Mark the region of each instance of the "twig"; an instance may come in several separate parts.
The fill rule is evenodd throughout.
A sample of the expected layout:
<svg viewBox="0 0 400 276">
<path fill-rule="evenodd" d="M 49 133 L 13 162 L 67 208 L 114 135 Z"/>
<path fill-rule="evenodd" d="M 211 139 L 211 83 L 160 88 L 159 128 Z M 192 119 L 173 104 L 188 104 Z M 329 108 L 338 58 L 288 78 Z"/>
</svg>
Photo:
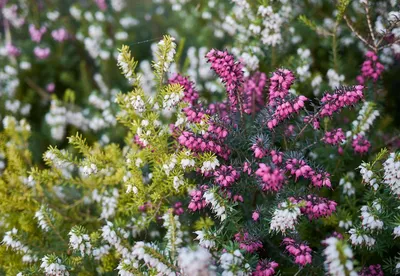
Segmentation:
<svg viewBox="0 0 400 276">
<path fill-rule="evenodd" d="M 39 94 L 43 100 L 48 101 L 50 100 L 50 97 L 48 93 L 40 87 L 33 81 L 30 78 L 26 77 L 25 80 L 28 85 L 29 86 Z"/>
<path fill-rule="evenodd" d="M 364 10 L 365 8 L 367 22 L 369 29 L 371 37 L 373 41 L 373 44 L 376 50 L 376 44 L 375 37 L 371 22 L 369 14 L 369 5 L 368 0 L 367 0 L 365 4 L 364 5 Z"/>
<path fill-rule="evenodd" d="M 344 15 L 344 18 L 348 26 L 355 35 L 364 43 L 373 50 L 376 51 L 375 47 L 370 44 L 367 40 L 356 31 L 354 27 L 351 23 L 349 19 L 348 19 L 346 15 Z"/>
</svg>

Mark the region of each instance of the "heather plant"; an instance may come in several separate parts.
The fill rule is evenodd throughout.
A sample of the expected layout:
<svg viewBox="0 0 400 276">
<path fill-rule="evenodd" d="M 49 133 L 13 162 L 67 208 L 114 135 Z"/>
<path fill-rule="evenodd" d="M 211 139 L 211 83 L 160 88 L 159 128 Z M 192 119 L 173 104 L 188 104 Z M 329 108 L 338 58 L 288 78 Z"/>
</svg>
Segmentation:
<svg viewBox="0 0 400 276">
<path fill-rule="evenodd" d="M 154 1 L 155 10 L 145 18 L 174 14 L 171 20 L 177 38 L 167 35 L 151 46 L 152 61 L 135 57 L 137 43 L 129 48 L 129 41 L 117 51 L 115 46 L 128 39 L 126 27 L 140 28 L 142 23 L 129 16 L 129 2 L 96 0 L 68 5 L 68 11 L 76 22 L 65 32 L 58 25 L 56 10 L 45 15 L 58 26 L 50 33 L 58 46 L 79 48 L 84 52 L 82 88 L 71 82 L 56 81 L 55 87 L 69 88 L 55 93 L 41 88 L 48 76 L 45 72 L 29 76 L 28 84 L 41 98 L 32 98 L 21 83 L 27 79 L 20 69 L 29 49 L 35 57 L 34 65 L 49 69 L 53 48 L 44 49 L 52 24 L 24 25 L 25 17 L 30 21 L 30 6 L 24 2 L 0 4 L 6 15 L 7 43 L 10 29 L 24 27 L 31 40 L 22 48 L 7 44 L 7 62 L 0 86 L 5 105 L 0 136 L 0 273 L 11 275 L 371 275 L 395 275 L 400 273 L 399 237 L 400 233 L 399 195 L 400 161 L 398 142 L 385 101 L 386 83 L 397 57 L 399 17 L 395 11 L 384 17 L 396 5 L 391 1 L 338 1 L 334 2 L 305 1 L 296 7 L 291 1 L 202 1 L 196 6 L 185 1 Z M 194 41 L 207 47 L 192 46 L 185 37 L 191 29 L 173 21 L 178 19 L 184 22 L 206 23 L 207 28 Z M 35 159 L 37 133 L 49 133 L 54 143 L 42 155 L 43 162 Z M 46 126 L 44 131 L 29 113 L 29 105 L 37 106 L 36 100 L 46 102 L 51 108 L 36 112 Z M 357 44 L 350 52 L 360 56 L 346 63 L 342 52 L 351 44 Z M 304 39 L 315 34 L 322 39 L 312 44 Z M 329 11 L 322 22 L 314 10 Z M 322 55 L 312 48 L 321 45 Z"/>
</svg>

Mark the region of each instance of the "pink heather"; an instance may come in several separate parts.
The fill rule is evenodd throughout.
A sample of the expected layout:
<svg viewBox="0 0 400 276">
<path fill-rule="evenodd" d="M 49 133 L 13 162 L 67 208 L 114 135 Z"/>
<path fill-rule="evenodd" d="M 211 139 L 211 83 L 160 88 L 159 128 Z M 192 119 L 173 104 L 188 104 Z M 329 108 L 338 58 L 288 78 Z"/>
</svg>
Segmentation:
<svg viewBox="0 0 400 276">
<path fill-rule="evenodd" d="M 275 71 L 270 79 L 269 94 L 269 105 L 275 105 L 277 99 L 284 99 L 288 94 L 288 92 L 291 86 L 295 80 L 295 76 L 294 75 L 290 70 L 284 69 L 277 69 L 279 70 Z"/>
<path fill-rule="evenodd" d="M 330 174 L 326 172 L 321 171 L 321 172 L 313 170 L 304 160 L 299 160 L 294 158 L 292 159 L 288 159 L 286 162 L 286 168 L 289 172 L 290 174 L 295 176 L 295 181 L 298 181 L 297 180 L 300 176 L 306 179 L 310 179 L 312 183 L 315 187 L 319 187 L 319 188 L 324 186 L 329 187 L 331 187 Z"/>
<path fill-rule="evenodd" d="M 214 179 L 216 183 L 225 188 L 230 187 L 233 183 L 239 179 L 240 175 L 240 173 L 231 166 L 222 165 L 222 166 L 217 169 L 214 173 L 215 179 Z"/>
<path fill-rule="evenodd" d="M 271 129 L 275 128 L 279 123 L 288 118 L 295 113 L 298 113 L 304 106 L 304 102 L 308 99 L 304 96 L 300 96 L 292 100 L 288 101 L 283 100 L 280 104 L 277 105 L 272 117 L 267 123 L 268 128 Z"/>
<path fill-rule="evenodd" d="M 60 29 L 53 30 L 51 34 L 54 40 L 58 42 L 62 42 L 68 39 L 68 33 L 65 28 L 58 28 Z"/>
<path fill-rule="evenodd" d="M 360 85 L 356 85 L 358 86 L 344 87 L 335 90 L 333 94 L 326 93 L 321 100 L 322 106 L 321 105 L 320 117 L 332 116 L 334 112 L 339 112 L 343 108 L 347 106 L 351 106 L 356 104 L 364 98 L 363 92 L 364 86 Z"/>
<path fill-rule="evenodd" d="M 293 239 L 289 238 L 285 238 L 282 243 L 284 245 L 287 252 L 294 257 L 295 261 L 295 263 L 304 266 L 312 263 L 312 259 L 311 252 L 312 252 L 311 248 L 307 245 L 303 243 L 299 244 L 294 241 Z"/>
<path fill-rule="evenodd" d="M 194 212 L 194 211 L 204 209 L 207 204 L 205 200 L 203 197 L 204 191 L 208 189 L 208 187 L 204 185 L 202 186 L 201 186 L 199 190 L 194 190 L 190 191 L 189 195 L 191 196 L 191 200 L 188 206 L 188 209 Z"/>
<path fill-rule="evenodd" d="M 352 146 L 355 152 L 361 154 L 367 153 L 371 145 L 367 138 L 360 134 L 357 135 L 357 136 L 353 138 L 352 142 Z"/>
<path fill-rule="evenodd" d="M 252 215 L 252 219 L 255 221 L 258 221 L 260 216 L 260 215 L 258 211 L 254 211 Z"/>
<path fill-rule="evenodd" d="M 31 38 L 32 41 L 39 43 L 41 40 L 44 33 L 46 32 L 47 28 L 43 26 L 38 29 L 32 24 L 30 24 L 29 27 L 29 31 Z"/>
<path fill-rule="evenodd" d="M 173 207 L 174 211 L 174 214 L 179 216 L 184 213 L 184 209 L 182 207 L 182 203 L 180 202 L 176 202 Z"/>
<path fill-rule="evenodd" d="M 105 11 L 107 9 L 107 5 L 106 0 L 95 0 L 96 5 L 97 5 L 100 10 Z"/>
<path fill-rule="evenodd" d="M 248 162 L 244 162 L 243 167 L 243 172 L 249 174 L 247 175 L 251 175 L 252 171 L 251 166 Z"/>
<path fill-rule="evenodd" d="M 256 267 L 256 269 L 252 274 L 252 276 L 271 276 L 275 274 L 275 269 L 279 266 L 278 263 L 277 263 L 273 261 L 262 260 L 260 261 L 259 261 Z"/>
<path fill-rule="evenodd" d="M 240 233 L 240 232 L 236 234 L 235 235 L 235 241 L 239 243 L 239 248 L 244 250 L 250 253 L 252 253 L 263 247 L 262 243 L 258 240 L 255 238 L 250 236 L 248 232 Z"/>
<path fill-rule="evenodd" d="M 331 130 L 333 131 L 326 132 L 323 138 L 321 139 L 327 144 L 334 145 L 338 145 L 342 143 L 345 139 L 345 135 L 342 129 L 340 128 L 336 129 Z"/>
<path fill-rule="evenodd" d="M 199 123 L 204 119 L 205 115 L 201 110 L 195 110 L 199 108 L 197 108 L 190 106 L 191 107 L 187 107 L 183 108 L 183 112 L 185 113 L 186 117 L 189 122 L 198 123 Z"/>
<path fill-rule="evenodd" d="M 368 51 L 365 56 L 366 56 L 366 59 L 362 65 L 361 70 L 361 75 L 357 76 L 357 81 L 362 85 L 364 84 L 366 80 L 371 79 L 375 82 L 377 81 L 384 70 L 384 66 L 378 61 L 378 57 L 374 52 L 370 51 Z"/>
<path fill-rule="evenodd" d="M 268 152 L 267 149 L 267 144 L 265 140 L 264 142 L 262 138 L 257 138 L 254 144 L 252 145 L 251 150 L 253 150 L 255 158 L 261 159 L 266 156 Z"/>
<path fill-rule="evenodd" d="M 270 154 L 272 158 L 272 162 L 277 165 L 282 163 L 283 153 L 275 150 L 271 150 L 270 153 Z"/>
<path fill-rule="evenodd" d="M 188 77 L 183 77 L 183 76 L 179 74 L 175 74 L 169 81 L 169 83 L 174 84 L 180 84 L 184 89 L 184 96 L 183 100 L 193 106 L 199 97 L 199 93 L 196 91 L 194 87 L 194 82 L 190 81 Z"/>
<path fill-rule="evenodd" d="M 244 96 L 244 102 L 243 104 L 244 112 L 248 114 L 254 114 L 257 112 L 265 105 L 264 100 L 264 89 L 266 85 L 267 81 L 267 75 L 261 72 L 256 72 L 250 76 L 246 78 L 243 86 Z"/>
<path fill-rule="evenodd" d="M 50 48 L 42 48 L 38 46 L 37 45 L 34 49 L 34 53 L 37 58 L 42 60 L 48 58 L 48 57 L 50 54 Z"/>
<path fill-rule="evenodd" d="M 307 195 L 306 197 L 302 197 L 294 198 L 293 197 L 289 198 L 291 202 L 296 203 L 302 203 L 306 205 L 299 208 L 303 214 L 307 215 L 310 220 L 317 219 L 321 217 L 327 217 L 331 215 L 332 213 L 336 211 L 337 202 L 332 201 L 325 198 L 312 195 Z"/>
<path fill-rule="evenodd" d="M 11 44 L 8 44 L 7 43 L 6 48 L 8 55 L 13 56 L 11 57 L 16 57 L 20 55 L 21 51 L 15 46 Z"/>
<path fill-rule="evenodd" d="M 55 88 L 55 84 L 53 83 L 48 83 L 46 86 L 46 91 L 48 91 L 50 93 L 54 92 Z"/>
<path fill-rule="evenodd" d="M 383 272 L 380 264 L 376 264 L 378 265 L 371 265 L 367 267 L 365 267 L 359 272 L 359 276 L 384 276 L 384 274 Z"/>
<path fill-rule="evenodd" d="M 257 169 L 256 174 L 256 175 L 260 177 L 262 181 L 261 186 L 262 190 L 265 191 L 271 191 L 275 192 L 279 191 L 282 187 L 285 181 L 284 171 L 280 169 L 276 168 L 274 169 L 266 165 L 267 164 L 260 163 L 259 165 L 259 169 Z"/>
<path fill-rule="evenodd" d="M 228 94 L 228 98 L 232 106 L 236 106 L 240 100 L 237 97 L 237 93 L 243 82 L 243 65 L 239 62 L 235 61 L 234 57 L 226 51 L 221 51 L 213 49 L 206 54 L 207 62 L 211 63 L 211 67 L 217 74 L 225 85 Z"/>
</svg>

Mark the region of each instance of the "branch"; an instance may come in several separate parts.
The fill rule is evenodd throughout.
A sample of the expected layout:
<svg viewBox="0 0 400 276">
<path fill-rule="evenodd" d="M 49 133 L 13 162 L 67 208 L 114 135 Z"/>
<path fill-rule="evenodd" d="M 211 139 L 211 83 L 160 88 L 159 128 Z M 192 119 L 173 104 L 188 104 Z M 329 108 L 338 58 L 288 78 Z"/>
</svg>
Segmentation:
<svg viewBox="0 0 400 276">
<path fill-rule="evenodd" d="M 33 81 L 28 77 L 26 77 L 25 80 L 29 87 L 31 88 L 39 94 L 43 100 L 48 101 L 50 100 L 50 95 L 44 90 L 40 87 Z"/>
<path fill-rule="evenodd" d="M 368 42 L 367 40 L 356 31 L 354 27 L 351 23 L 349 19 L 348 19 L 346 15 L 345 14 L 344 18 L 348 26 L 355 35 L 364 43 L 369 47 L 376 52 L 376 48 L 369 43 Z"/>
</svg>

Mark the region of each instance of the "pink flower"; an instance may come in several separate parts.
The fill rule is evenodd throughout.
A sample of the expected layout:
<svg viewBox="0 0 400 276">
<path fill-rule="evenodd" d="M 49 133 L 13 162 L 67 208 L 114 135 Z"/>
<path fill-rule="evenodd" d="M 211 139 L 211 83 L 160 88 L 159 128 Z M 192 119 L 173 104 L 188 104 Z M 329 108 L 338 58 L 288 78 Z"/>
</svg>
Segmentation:
<svg viewBox="0 0 400 276">
<path fill-rule="evenodd" d="M 321 118 L 334 115 L 332 114 L 339 111 L 343 108 L 349 106 L 353 106 L 364 98 L 363 92 L 364 86 L 360 85 L 356 85 L 358 86 L 343 87 L 335 90 L 333 94 L 326 93 L 321 100 L 321 105 L 322 103 L 320 114 Z"/>
<path fill-rule="evenodd" d="M 322 197 L 320 197 L 313 195 L 308 195 L 305 197 L 300 197 L 296 198 L 292 197 L 289 199 L 294 203 L 302 203 L 303 206 L 300 207 L 300 211 L 304 214 L 307 215 L 310 220 L 317 219 L 321 217 L 327 217 L 337 210 L 336 209 L 337 203 Z"/>
<path fill-rule="evenodd" d="M 51 93 L 54 92 L 55 88 L 55 84 L 53 83 L 48 83 L 46 86 L 46 90 Z"/>
<path fill-rule="evenodd" d="M 304 96 L 300 96 L 291 100 L 283 100 L 278 104 L 276 106 L 275 110 L 272 115 L 272 118 L 267 122 L 267 126 L 270 130 L 271 129 L 275 128 L 278 124 L 288 118 L 294 114 L 299 112 L 303 107 L 304 109 L 304 104 L 308 99 Z"/>
<path fill-rule="evenodd" d="M 185 113 L 186 117 L 189 122 L 199 123 L 205 118 L 205 114 L 201 109 L 201 108 L 190 106 L 191 107 L 187 107 L 183 108 L 183 112 Z"/>
<path fill-rule="evenodd" d="M 7 52 L 9 56 L 15 57 L 19 56 L 21 52 L 17 47 L 12 44 L 7 44 L 6 47 Z"/>
<path fill-rule="evenodd" d="M 334 145 L 338 145 L 342 143 L 345 139 L 345 135 L 342 129 L 340 128 L 336 129 L 331 130 L 333 131 L 326 132 L 323 138 L 321 139 L 327 144 Z"/>
<path fill-rule="evenodd" d="M 42 48 L 38 46 L 37 45 L 34 49 L 34 53 L 37 58 L 42 60 L 48 58 L 48 57 L 50 54 L 50 48 L 46 47 L 47 48 Z"/>
<path fill-rule="evenodd" d="M 359 134 L 357 136 L 353 138 L 352 142 L 352 146 L 355 152 L 361 154 L 367 153 L 371 145 L 369 141 L 363 136 L 364 135 Z"/>
<path fill-rule="evenodd" d="M 359 276 L 384 276 L 384 274 L 383 272 L 380 264 L 376 264 L 378 265 L 371 265 L 367 267 L 365 267 L 359 272 Z"/>
<path fill-rule="evenodd" d="M 271 150 L 270 153 L 270 154 L 272 158 L 272 162 L 277 165 L 282 163 L 283 153 L 275 150 Z"/>
<path fill-rule="evenodd" d="M 384 69 L 384 66 L 378 61 L 378 57 L 374 52 L 370 51 L 369 50 L 366 54 L 366 59 L 362 65 L 361 70 L 361 75 L 357 76 L 357 80 L 359 84 L 363 85 L 367 79 L 371 79 L 375 82 L 378 80 Z"/>
<path fill-rule="evenodd" d="M 60 28 L 56 30 L 53 30 L 51 34 L 54 40 L 60 42 L 62 42 L 68 39 L 68 33 L 65 28 Z"/>
<path fill-rule="evenodd" d="M 215 178 L 215 182 L 221 186 L 226 188 L 231 186 L 234 182 L 238 180 L 240 176 L 239 172 L 236 170 L 231 166 L 222 165 L 221 167 L 217 169 L 214 173 Z"/>
<path fill-rule="evenodd" d="M 248 232 L 240 233 L 235 234 L 235 241 L 239 242 L 239 248 L 245 250 L 250 253 L 252 253 L 263 247 L 262 242 L 251 236 L 250 236 Z"/>
<path fill-rule="evenodd" d="M 228 94 L 228 98 L 232 106 L 236 106 L 240 100 L 237 97 L 237 93 L 243 82 L 243 65 L 239 62 L 235 61 L 234 57 L 226 51 L 221 51 L 213 49 L 206 54 L 207 62 L 211 63 L 211 67 L 217 74 L 225 85 Z"/>
<path fill-rule="evenodd" d="M 44 26 L 43 26 L 38 29 L 32 24 L 30 24 L 29 27 L 29 31 L 31 38 L 32 41 L 39 43 L 41 40 L 43 35 L 47 30 L 48 29 Z"/>
<path fill-rule="evenodd" d="M 287 252 L 294 257 L 295 261 L 295 263 L 305 267 L 306 264 L 310 264 L 312 263 L 312 259 L 311 252 L 312 252 L 311 248 L 307 245 L 303 243 L 296 243 L 293 239 L 289 238 L 285 238 L 282 243 L 284 245 Z"/>
<path fill-rule="evenodd" d="M 262 181 L 261 186 L 262 190 L 265 191 L 272 191 L 276 192 L 280 190 L 284 184 L 285 178 L 283 170 L 277 168 L 273 169 L 265 164 L 261 163 L 259 164 L 259 168 L 258 170 L 257 168 L 256 175 L 260 177 Z"/>
<path fill-rule="evenodd" d="M 271 276 L 275 274 L 275 269 L 279 266 L 278 263 L 277 263 L 273 261 L 262 260 L 260 261 L 259 261 L 256 267 L 256 269 L 252 274 L 252 276 Z"/>
<path fill-rule="evenodd" d="M 293 159 L 288 159 L 286 162 L 286 168 L 289 172 L 291 174 L 295 176 L 295 181 L 297 181 L 298 177 L 302 177 L 307 179 L 311 179 L 312 184 L 316 187 L 321 187 L 325 186 L 327 187 L 331 187 L 330 174 L 326 172 L 313 170 L 304 160 L 299 160 L 295 158 L 291 158 Z"/>
<path fill-rule="evenodd" d="M 288 92 L 291 86 L 294 82 L 295 81 L 295 77 L 293 73 L 289 70 L 285 69 L 280 69 L 276 71 L 275 71 L 270 79 L 269 94 L 269 105 L 275 105 L 277 99 L 284 99 L 288 94 Z"/>
<path fill-rule="evenodd" d="M 191 200 L 188 206 L 188 209 L 192 211 L 200 210 L 204 208 L 207 204 L 205 200 L 203 197 L 204 191 L 205 191 L 209 188 L 205 185 L 202 185 L 199 190 L 194 190 L 190 191 L 189 195 L 191 196 Z"/>
<path fill-rule="evenodd" d="M 266 85 L 267 79 L 267 75 L 261 72 L 257 72 L 247 78 L 246 78 L 243 86 L 244 100 L 243 104 L 244 112 L 248 114 L 254 114 L 257 112 L 265 105 L 264 100 L 264 89 Z"/>
<path fill-rule="evenodd" d="M 182 207 L 182 203 L 180 202 L 176 202 L 174 205 L 174 214 L 179 216 L 180 215 L 184 213 L 184 211 Z"/>
<path fill-rule="evenodd" d="M 183 101 L 184 101 L 192 105 L 196 102 L 199 97 L 199 95 L 197 91 L 196 91 L 194 87 L 194 82 L 190 81 L 188 77 L 183 77 L 183 76 L 179 74 L 175 74 L 170 80 L 169 78 L 169 83 L 174 84 L 178 83 L 179 84 L 184 88 L 184 96 Z"/>
<path fill-rule="evenodd" d="M 100 10 L 105 11 L 107 9 L 107 5 L 106 0 L 95 0 L 96 5 L 97 5 Z"/>
<path fill-rule="evenodd" d="M 248 162 L 244 162 L 243 167 L 243 172 L 249 174 L 247 175 L 251 175 L 252 170 L 250 164 Z"/>
<path fill-rule="evenodd" d="M 258 211 L 254 211 L 252 215 L 252 219 L 255 221 L 259 221 L 258 220 L 260 216 L 259 212 Z"/>
</svg>

